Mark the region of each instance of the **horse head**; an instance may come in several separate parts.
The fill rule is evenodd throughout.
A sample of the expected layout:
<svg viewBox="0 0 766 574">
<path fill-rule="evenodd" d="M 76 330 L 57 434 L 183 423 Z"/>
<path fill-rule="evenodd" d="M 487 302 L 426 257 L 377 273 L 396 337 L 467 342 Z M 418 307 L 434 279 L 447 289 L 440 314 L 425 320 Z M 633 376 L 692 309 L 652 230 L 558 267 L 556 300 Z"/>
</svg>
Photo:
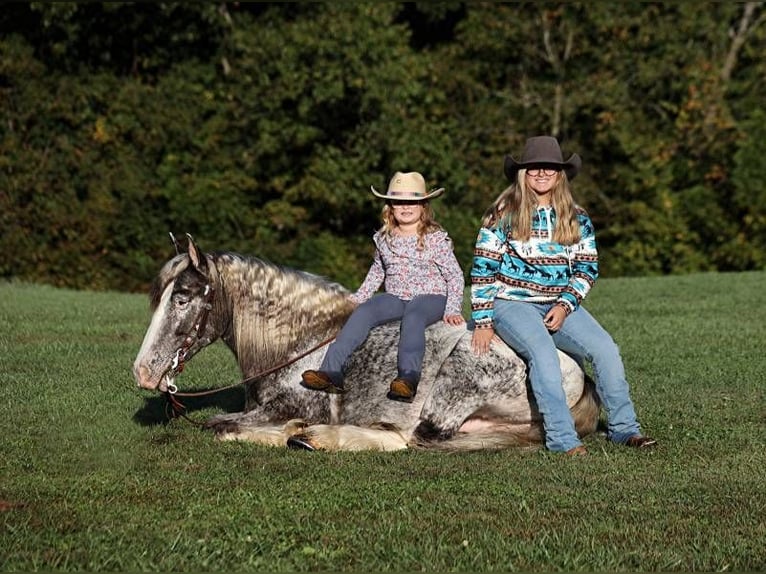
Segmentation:
<svg viewBox="0 0 766 574">
<path fill-rule="evenodd" d="M 153 283 L 150 295 L 153 317 L 133 366 L 134 377 L 139 387 L 151 390 L 174 391 L 174 377 L 183 370 L 185 362 L 219 336 L 212 321 L 207 320 L 213 305 L 215 289 L 215 270 L 188 233 L 188 253 L 180 253 L 166 263 Z"/>
</svg>

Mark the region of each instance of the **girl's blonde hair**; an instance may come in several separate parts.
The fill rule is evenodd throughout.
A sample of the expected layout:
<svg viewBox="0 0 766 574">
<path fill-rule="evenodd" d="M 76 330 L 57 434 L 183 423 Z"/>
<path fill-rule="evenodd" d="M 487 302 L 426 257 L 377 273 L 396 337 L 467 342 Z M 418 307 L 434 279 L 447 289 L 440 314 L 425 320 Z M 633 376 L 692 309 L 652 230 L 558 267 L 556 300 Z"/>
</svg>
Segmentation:
<svg viewBox="0 0 766 574">
<path fill-rule="evenodd" d="M 516 181 L 500 194 L 493 204 L 485 213 L 482 220 L 482 226 L 490 228 L 503 228 L 513 240 L 530 241 L 533 215 L 538 205 L 536 194 L 526 184 L 526 169 L 519 169 Z M 562 170 L 558 172 L 556 183 L 552 191 L 551 204 L 556 214 L 556 221 L 552 241 L 565 245 L 573 245 L 581 239 L 579 224 L 576 217 L 576 209 L 566 173 Z"/>
<path fill-rule="evenodd" d="M 443 227 L 435 221 L 433 211 L 428 200 L 418 201 L 422 208 L 420 219 L 417 230 L 418 238 L 417 249 L 422 251 L 425 247 L 425 235 L 438 231 L 443 230 Z M 387 200 L 381 212 L 381 219 L 383 224 L 380 230 L 383 235 L 387 240 L 392 236 L 397 224 L 394 214 L 394 210 L 389 200 Z"/>
</svg>

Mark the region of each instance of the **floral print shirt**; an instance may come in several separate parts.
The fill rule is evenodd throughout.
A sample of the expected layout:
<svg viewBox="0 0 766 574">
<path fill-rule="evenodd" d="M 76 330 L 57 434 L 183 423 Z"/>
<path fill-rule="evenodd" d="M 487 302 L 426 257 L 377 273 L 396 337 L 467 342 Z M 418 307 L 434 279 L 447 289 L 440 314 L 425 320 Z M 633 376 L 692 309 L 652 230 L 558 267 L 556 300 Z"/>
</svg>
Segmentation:
<svg viewBox="0 0 766 574">
<path fill-rule="evenodd" d="M 425 248 L 418 251 L 418 236 L 386 236 L 379 230 L 373 237 L 376 249 L 372 264 L 365 279 L 359 288 L 351 297 L 356 303 L 362 303 L 371 298 L 384 282 L 385 291 L 403 300 L 410 300 L 416 296 L 426 294 L 446 295 L 445 316 L 461 314 L 465 282 L 463 272 L 454 254 L 452 242 L 446 231 L 438 231 L 427 234 L 424 238 Z"/>
</svg>

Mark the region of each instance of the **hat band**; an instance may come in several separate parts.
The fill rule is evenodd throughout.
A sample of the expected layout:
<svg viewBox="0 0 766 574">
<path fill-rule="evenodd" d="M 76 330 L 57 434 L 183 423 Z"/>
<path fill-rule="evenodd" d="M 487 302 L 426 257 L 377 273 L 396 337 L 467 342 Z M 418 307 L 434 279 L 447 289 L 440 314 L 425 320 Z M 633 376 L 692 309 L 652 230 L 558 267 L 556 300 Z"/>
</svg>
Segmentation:
<svg viewBox="0 0 766 574">
<path fill-rule="evenodd" d="M 424 197 L 425 193 L 417 191 L 403 191 L 389 190 L 386 195 L 393 196 L 411 196 Z"/>
</svg>

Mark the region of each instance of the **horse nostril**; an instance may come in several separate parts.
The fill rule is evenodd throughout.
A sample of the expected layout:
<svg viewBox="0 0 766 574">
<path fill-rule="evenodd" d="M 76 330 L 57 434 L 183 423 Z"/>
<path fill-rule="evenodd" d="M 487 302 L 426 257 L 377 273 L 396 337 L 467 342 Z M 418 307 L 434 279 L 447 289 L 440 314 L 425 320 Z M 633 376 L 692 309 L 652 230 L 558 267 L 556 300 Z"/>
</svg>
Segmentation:
<svg viewBox="0 0 766 574">
<path fill-rule="evenodd" d="M 150 377 L 150 371 L 148 367 L 144 365 L 141 365 L 134 369 L 134 376 L 136 380 L 137 384 L 140 388 L 152 389 L 155 387 L 151 384 Z"/>
</svg>

